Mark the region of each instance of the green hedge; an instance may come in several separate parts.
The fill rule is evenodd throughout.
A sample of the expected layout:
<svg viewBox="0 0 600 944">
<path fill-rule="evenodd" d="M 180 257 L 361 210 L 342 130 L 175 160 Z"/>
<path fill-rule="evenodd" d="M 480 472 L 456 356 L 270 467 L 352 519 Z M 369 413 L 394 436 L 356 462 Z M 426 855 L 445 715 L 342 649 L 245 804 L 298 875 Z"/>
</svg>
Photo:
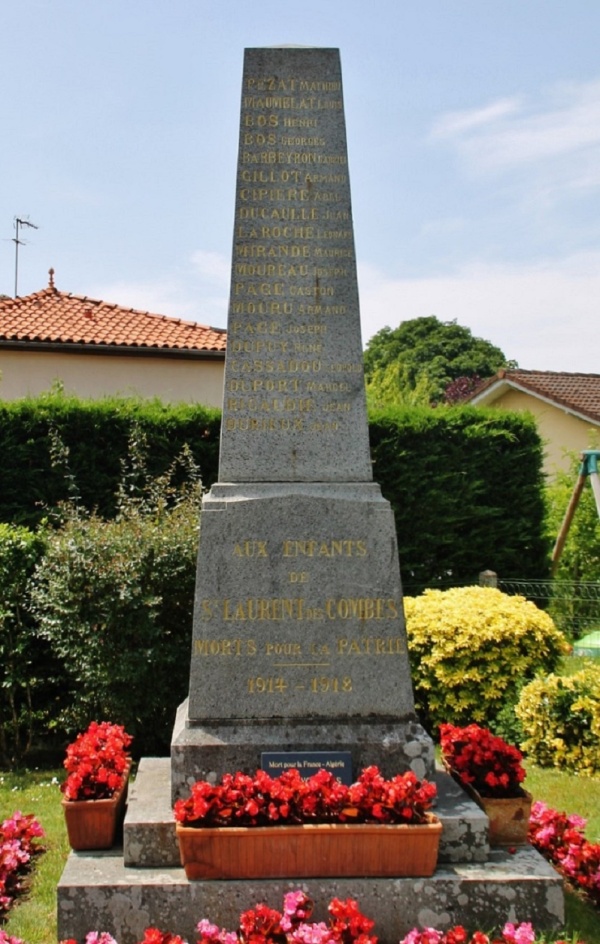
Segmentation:
<svg viewBox="0 0 600 944">
<path fill-rule="evenodd" d="M 39 398 L 0 403 L 0 521 L 34 527 L 68 494 L 64 468 L 53 466 L 51 456 L 51 434 L 53 429 L 68 450 L 68 464 L 83 505 L 107 518 L 115 514 L 115 494 L 121 475 L 121 463 L 127 456 L 132 431 L 137 427 L 144 433 L 149 446 L 147 468 L 151 475 L 162 475 L 185 444 L 189 444 L 205 485 L 209 486 L 217 478 L 220 411 L 198 405 L 165 405 L 158 401 L 109 398 L 96 401 L 79 399 L 59 394 L 48 394 Z"/>
<path fill-rule="evenodd" d="M 416 594 L 426 587 L 445 587 L 474 581 L 480 571 L 489 568 L 505 577 L 544 578 L 548 573 L 548 546 L 543 527 L 544 511 L 541 443 L 533 419 L 523 414 L 465 407 L 393 409 L 371 412 L 370 431 L 374 475 L 395 512 L 403 579 L 407 593 Z M 132 431 L 139 426 L 148 442 L 147 472 L 160 476 L 187 442 L 198 465 L 205 488 L 217 480 L 220 412 L 197 405 L 168 406 L 161 403 L 111 398 L 92 402 L 54 394 L 35 399 L 0 404 L 0 521 L 34 527 L 68 493 L 64 468 L 51 465 L 50 433 L 53 428 L 69 451 L 68 464 L 84 506 L 106 518 L 115 515 L 115 495 Z"/>
<path fill-rule="evenodd" d="M 473 582 L 481 570 L 492 569 L 501 576 L 527 579 L 548 577 L 549 546 L 544 536 L 543 449 L 533 418 L 522 413 L 470 407 L 392 409 L 371 412 L 370 431 L 374 476 L 394 509 L 404 590 L 413 595 L 428 587 L 448 587 Z"/>
</svg>

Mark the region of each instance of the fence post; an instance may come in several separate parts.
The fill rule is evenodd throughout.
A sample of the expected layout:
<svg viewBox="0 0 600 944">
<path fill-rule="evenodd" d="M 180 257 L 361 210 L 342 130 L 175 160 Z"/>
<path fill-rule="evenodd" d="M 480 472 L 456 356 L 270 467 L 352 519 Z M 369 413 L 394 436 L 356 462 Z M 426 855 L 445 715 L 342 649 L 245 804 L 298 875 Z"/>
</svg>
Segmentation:
<svg viewBox="0 0 600 944">
<path fill-rule="evenodd" d="M 479 573 L 479 586 L 484 587 L 489 587 L 498 588 L 498 578 L 497 573 L 491 570 L 486 570 Z"/>
</svg>

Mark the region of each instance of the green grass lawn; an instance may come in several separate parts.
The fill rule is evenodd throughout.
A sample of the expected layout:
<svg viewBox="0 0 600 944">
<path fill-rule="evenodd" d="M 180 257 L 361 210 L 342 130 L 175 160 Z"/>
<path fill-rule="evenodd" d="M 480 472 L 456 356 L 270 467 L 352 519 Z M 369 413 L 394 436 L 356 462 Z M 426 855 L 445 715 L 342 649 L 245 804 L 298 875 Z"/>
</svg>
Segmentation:
<svg viewBox="0 0 600 944">
<path fill-rule="evenodd" d="M 56 944 L 56 889 L 69 849 L 64 824 L 57 779 L 62 777 L 62 772 L 57 770 L 32 770 L 20 774 L 0 773 L 0 818 L 5 818 L 18 808 L 24 813 L 34 813 L 46 832 L 44 843 L 47 852 L 38 858 L 29 893 L 12 910 L 4 930 L 30 944 Z M 534 797 L 555 808 L 580 815 L 588 819 L 587 838 L 600 843 L 600 778 L 578 778 L 558 771 L 529 767 L 526 785 Z M 577 935 L 588 944 L 600 944 L 600 913 L 572 893 L 568 893 L 566 901 L 566 936 Z"/>
</svg>

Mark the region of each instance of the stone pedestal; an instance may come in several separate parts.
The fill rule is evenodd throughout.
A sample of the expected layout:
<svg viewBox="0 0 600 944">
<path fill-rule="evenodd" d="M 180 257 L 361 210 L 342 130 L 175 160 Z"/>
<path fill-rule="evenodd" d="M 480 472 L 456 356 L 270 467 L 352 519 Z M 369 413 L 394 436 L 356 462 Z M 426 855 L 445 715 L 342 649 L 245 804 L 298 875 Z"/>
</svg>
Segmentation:
<svg viewBox="0 0 600 944">
<path fill-rule="evenodd" d="M 530 846 L 521 847 L 514 853 L 489 849 L 487 817 L 445 772 L 437 770 L 438 801 L 435 811 L 443 823 L 438 868 L 430 879 L 325 879 L 188 882 L 180 865 L 170 798 L 170 764 L 168 758 L 142 760 L 137 778 L 131 787 L 122 849 L 95 853 L 71 853 L 58 888 L 58 939 L 73 938 L 81 942 L 92 928 L 108 931 L 122 944 L 133 944 L 142 939 L 145 928 L 152 926 L 178 933 L 191 942 L 196 939 L 195 926 L 202 917 L 235 931 L 241 913 L 261 900 L 278 909 L 286 892 L 301 887 L 316 901 L 315 920 L 325 920 L 327 903 L 334 897 L 358 899 L 362 912 L 376 920 L 375 932 L 383 944 L 394 944 L 413 927 L 432 926 L 442 930 L 461 923 L 469 927 L 487 929 L 511 921 L 532 921 L 537 930 L 558 930 L 564 923 L 564 902 L 561 876 Z"/>
<path fill-rule="evenodd" d="M 406 638 L 393 513 L 373 482 L 352 484 L 338 483 L 215 485 L 204 501 L 194 620 L 190 696 L 177 717 L 172 746 L 173 797 L 186 796 L 194 779 L 218 776 L 233 769 L 255 772 L 262 751 L 321 751 L 342 750 L 350 752 L 355 776 L 364 767 L 375 763 L 387 777 L 412 768 L 419 777 L 434 775 L 433 742 L 415 718 Z"/>
</svg>

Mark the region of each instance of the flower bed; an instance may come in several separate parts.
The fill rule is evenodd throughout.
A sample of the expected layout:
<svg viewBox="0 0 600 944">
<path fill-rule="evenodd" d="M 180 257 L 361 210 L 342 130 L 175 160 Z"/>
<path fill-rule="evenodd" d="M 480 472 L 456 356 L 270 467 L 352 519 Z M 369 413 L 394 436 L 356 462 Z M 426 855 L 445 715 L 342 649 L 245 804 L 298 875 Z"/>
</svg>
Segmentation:
<svg viewBox="0 0 600 944">
<path fill-rule="evenodd" d="M 261 903 L 241 914 L 237 931 L 228 931 L 203 918 L 197 925 L 198 944 L 356 944 L 377 944 L 378 938 L 371 933 L 375 922 L 362 914 L 356 900 L 334 898 L 328 905 L 329 918 L 327 922 L 311 922 L 313 903 L 303 891 L 298 890 L 285 894 L 281 911 L 270 908 L 267 904 Z M 537 938 L 531 923 L 516 924 L 507 922 L 498 937 L 479 930 L 469 935 L 463 926 L 458 925 L 446 931 L 440 931 L 434 928 L 412 929 L 399 944 L 533 944 L 549 941 L 547 937 Z M 146 929 L 140 944 L 188 944 L 181 936 L 150 927 Z M 86 936 L 85 944 L 118 944 L 110 934 L 93 931 Z M 78 944 L 73 939 L 66 939 L 59 944 Z M 571 939 L 570 944 L 584 944 Z"/>
<path fill-rule="evenodd" d="M 0 923 L 3 916 L 9 910 L 18 894 L 23 890 L 23 882 L 31 867 L 33 856 L 42 852 L 44 848 L 33 841 L 44 836 L 44 831 L 32 814 L 24 815 L 20 811 L 16 811 L 0 825 Z"/>
<path fill-rule="evenodd" d="M 529 826 L 529 842 L 564 875 L 568 882 L 581 891 L 598 907 L 600 906 L 600 843 L 591 843 L 583 836 L 587 820 L 575 815 L 569 815 L 551 808 L 540 802 L 535 802 L 532 808 Z"/>
</svg>

